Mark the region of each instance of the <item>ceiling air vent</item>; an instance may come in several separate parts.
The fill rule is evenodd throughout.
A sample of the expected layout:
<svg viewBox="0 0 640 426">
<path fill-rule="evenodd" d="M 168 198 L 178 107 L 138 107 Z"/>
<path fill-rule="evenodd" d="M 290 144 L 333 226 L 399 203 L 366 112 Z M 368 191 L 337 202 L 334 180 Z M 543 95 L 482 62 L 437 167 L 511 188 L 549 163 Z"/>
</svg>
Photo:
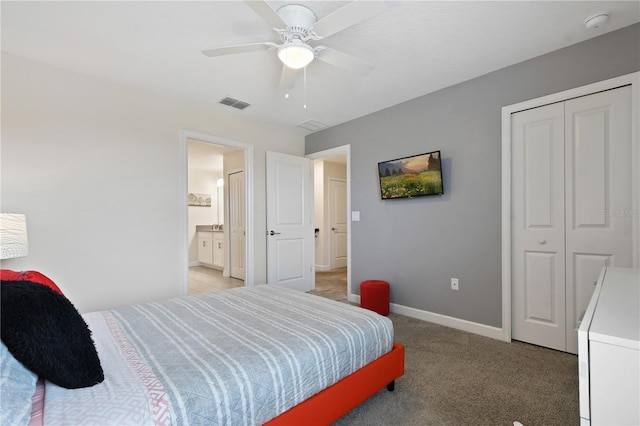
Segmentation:
<svg viewBox="0 0 640 426">
<path fill-rule="evenodd" d="M 309 120 L 302 122 L 295 125 L 297 127 L 299 127 L 314 132 L 328 128 L 329 126 L 321 122 L 314 120 Z"/>
<path fill-rule="evenodd" d="M 250 104 L 233 98 L 227 97 L 225 97 L 218 103 L 242 110 L 250 106 Z"/>
</svg>

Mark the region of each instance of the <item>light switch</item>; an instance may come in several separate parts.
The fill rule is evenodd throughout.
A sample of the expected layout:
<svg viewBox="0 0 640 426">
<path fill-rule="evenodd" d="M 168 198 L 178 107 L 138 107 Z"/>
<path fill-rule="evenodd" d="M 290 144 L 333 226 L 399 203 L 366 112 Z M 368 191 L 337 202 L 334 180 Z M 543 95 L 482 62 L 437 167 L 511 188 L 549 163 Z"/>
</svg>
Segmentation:
<svg viewBox="0 0 640 426">
<path fill-rule="evenodd" d="M 352 221 L 360 221 L 360 212 L 358 211 L 352 211 Z"/>
</svg>

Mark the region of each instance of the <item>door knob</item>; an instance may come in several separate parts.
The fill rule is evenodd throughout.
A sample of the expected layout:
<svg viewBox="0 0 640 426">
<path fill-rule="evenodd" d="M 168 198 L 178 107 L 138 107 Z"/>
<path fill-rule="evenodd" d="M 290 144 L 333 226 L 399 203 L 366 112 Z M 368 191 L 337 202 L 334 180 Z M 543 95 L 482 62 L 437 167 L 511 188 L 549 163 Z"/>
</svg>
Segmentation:
<svg viewBox="0 0 640 426">
<path fill-rule="evenodd" d="M 277 235 L 282 234 L 278 232 L 274 232 L 272 229 L 269 233 L 269 235 L 274 236 L 272 235 Z"/>
<path fill-rule="evenodd" d="M 547 240 L 542 239 L 538 240 L 538 243 L 542 245 L 543 245 L 547 242 L 545 241 Z"/>
</svg>

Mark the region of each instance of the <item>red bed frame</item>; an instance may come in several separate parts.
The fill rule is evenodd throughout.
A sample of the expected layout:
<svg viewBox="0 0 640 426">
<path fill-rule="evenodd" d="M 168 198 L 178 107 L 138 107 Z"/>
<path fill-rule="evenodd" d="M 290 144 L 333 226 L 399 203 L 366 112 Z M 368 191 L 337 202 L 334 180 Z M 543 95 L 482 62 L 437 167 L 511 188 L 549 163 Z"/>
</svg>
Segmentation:
<svg viewBox="0 0 640 426">
<path fill-rule="evenodd" d="M 404 374 L 404 356 L 405 350 L 404 346 L 394 342 L 391 351 L 334 384 L 266 423 L 265 426 L 318 425 L 329 425 L 369 398 L 378 391 L 386 386 L 391 391 L 394 387 L 394 380 Z"/>
</svg>

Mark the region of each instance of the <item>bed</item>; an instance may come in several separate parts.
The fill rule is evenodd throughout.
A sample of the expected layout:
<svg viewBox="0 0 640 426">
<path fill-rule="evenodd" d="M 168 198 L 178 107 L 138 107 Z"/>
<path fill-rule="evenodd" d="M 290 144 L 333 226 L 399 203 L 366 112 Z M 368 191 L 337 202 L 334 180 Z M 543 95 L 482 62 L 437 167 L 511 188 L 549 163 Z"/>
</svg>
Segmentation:
<svg viewBox="0 0 640 426">
<path fill-rule="evenodd" d="M 330 424 L 384 387 L 393 391 L 394 380 L 404 374 L 404 348 L 393 341 L 393 328 L 390 320 L 371 311 L 331 300 L 270 285 L 259 285 L 200 295 L 147 303 L 82 315 L 91 333 L 104 378 L 100 383 L 71 389 L 41 379 L 31 400 L 36 409 L 29 409 L 31 424 L 140 424 L 159 425 L 202 424 L 253 425 Z"/>
</svg>

